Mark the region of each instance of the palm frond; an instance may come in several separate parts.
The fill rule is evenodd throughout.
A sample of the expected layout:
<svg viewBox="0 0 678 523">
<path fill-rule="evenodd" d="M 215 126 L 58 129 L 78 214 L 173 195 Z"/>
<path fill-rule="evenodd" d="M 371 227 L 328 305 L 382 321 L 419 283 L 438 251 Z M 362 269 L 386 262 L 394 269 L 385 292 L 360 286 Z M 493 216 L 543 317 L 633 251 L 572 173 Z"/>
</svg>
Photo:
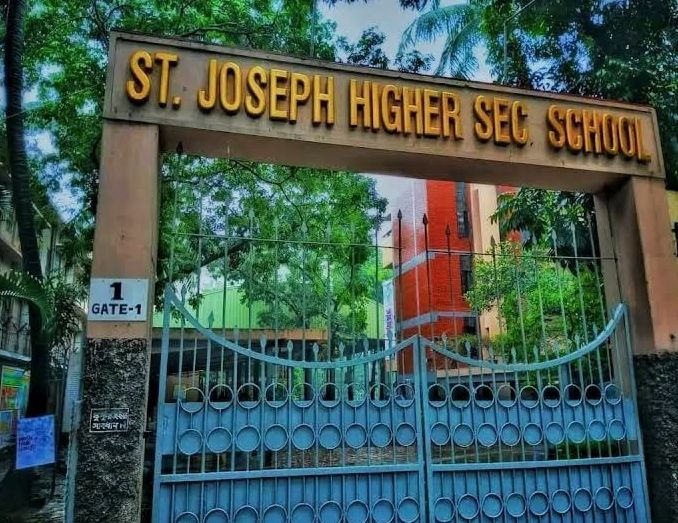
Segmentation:
<svg viewBox="0 0 678 523">
<path fill-rule="evenodd" d="M 469 13 L 473 8 L 467 4 L 456 4 L 451 6 L 440 7 L 432 6 L 432 8 L 418 16 L 405 30 L 401 38 L 398 52 L 403 54 L 420 42 L 432 42 L 437 38 L 449 32 L 449 30 L 467 17 Z"/>
<path fill-rule="evenodd" d="M 18 271 L 10 271 L 0 275 L 0 299 L 16 299 L 29 302 L 36 306 L 42 317 L 43 325 L 47 325 L 51 323 L 51 319 L 54 313 L 54 296 L 51 290 L 40 281 L 26 273 Z"/>
<path fill-rule="evenodd" d="M 10 188 L 3 184 L 0 184 L 0 216 L 5 216 L 13 211 L 12 200 L 12 194 Z"/>
<path fill-rule="evenodd" d="M 435 74 L 440 75 L 448 74 L 453 77 L 457 78 L 468 79 L 473 72 L 478 68 L 478 61 L 474 54 L 474 50 L 481 38 L 479 30 L 479 20 L 473 11 L 469 11 L 455 26 L 451 27 L 444 45 L 440 60 L 436 70 Z"/>
</svg>

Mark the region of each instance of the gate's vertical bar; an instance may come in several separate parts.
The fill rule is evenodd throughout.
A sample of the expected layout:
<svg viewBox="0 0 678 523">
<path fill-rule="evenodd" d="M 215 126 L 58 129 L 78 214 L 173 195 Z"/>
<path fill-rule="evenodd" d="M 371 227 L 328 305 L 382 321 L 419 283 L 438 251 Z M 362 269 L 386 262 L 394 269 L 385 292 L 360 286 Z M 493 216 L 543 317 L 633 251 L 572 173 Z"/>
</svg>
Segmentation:
<svg viewBox="0 0 678 523">
<path fill-rule="evenodd" d="M 433 513 L 432 501 L 429 497 L 426 486 L 432 486 L 433 482 L 432 468 L 432 457 L 431 444 L 429 436 L 428 404 L 426 390 L 427 389 L 425 348 L 421 336 L 416 336 L 412 347 L 414 352 L 413 365 L 415 385 L 415 412 L 419 427 L 419 436 L 417 440 L 417 456 L 419 467 L 419 494 L 422 505 L 427 508 L 427 521 Z"/>
<path fill-rule="evenodd" d="M 156 430 L 153 491 L 152 516 L 153 523 L 159 523 L 160 497 L 160 481 L 162 470 L 162 459 L 163 445 L 166 435 L 165 401 L 169 344 L 169 340 L 171 309 L 171 282 L 169 282 L 166 287 L 164 295 L 163 318 L 163 328 L 161 346 L 160 370 Z"/>
</svg>

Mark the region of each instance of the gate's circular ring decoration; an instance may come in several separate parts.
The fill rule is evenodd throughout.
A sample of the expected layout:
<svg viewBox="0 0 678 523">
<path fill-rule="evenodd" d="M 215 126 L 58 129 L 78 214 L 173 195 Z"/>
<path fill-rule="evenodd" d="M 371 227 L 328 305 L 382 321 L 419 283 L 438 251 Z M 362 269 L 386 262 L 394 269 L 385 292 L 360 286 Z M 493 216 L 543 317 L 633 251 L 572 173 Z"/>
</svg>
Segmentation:
<svg viewBox="0 0 678 523">
<path fill-rule="evenodd" d="M 413 523 L 419 519 L 419 505 L 416 499 L 412 497 L 404 497 L 398 504 L 398 510 L 397 508 L 398 517 L 402 522 L 407 523 Z"/>
<path fill-rule="evenodd" d="M 401 446 L 407 447 L 412 445 L 416 440 L 416 429 L 412 424 L 405 422 L 399 424 L 396 428 L 395 435 L 396 442 Z"/>
<path fill-rule="evenodd" d="M 523 431 L 523 438 L 528 445 L 534 446 L 538 445 L 542 442 L 543 438 L 543 432 L 541 428 L 538 424 L 534 423 L 529 423 L 524 426 Z"/>
<path fill-rule="evenodd" d="M 233 390 L 228 385 L 219 383 L 212 387 L 209 392 L 208 402 L 211 408 L 220 411 L 226 409 L 232 405 L 234 397 Z M 218 400 L 219 396 L 223 394 L 227 398 L 224 400 Z"/>
<path fill-rule="evenodd" d="M 530 495 L 528 504 L 530 512 L 536 516 L 543 516 L 548 512 L 549 508 L 549 501 L 548 497 L 545 492 L 541 491 L 535 491 Z"/>
<path fill-rule="evenodd" d="M 312 427 L 307 424 L 300 424 L 295 427 L 292 433 L 292 444 L 298 449 L 304 451 L 310 449 L 315 442 L 316 437 Z"/>
<path fill-rule="evenodd" d="M 553 385 L 548 385 L 542 389 L 541 396 L 542 402 L 546 407 L 551 408 L 556 408 L 560 405 L 561 401 L 561 392 L 559 388 Z"/>
<path fill-rule="evenodd" d="M 384 408 L 388 406 L 391 400 L 391 396 L 389 387 L 383 383 L 376 383 L 370 387 L 369 392 L 370 392 L 369 397 L 370 404 L 378 408 Z M 378 394 L 380 397 L 376 398 Z"/>
<path fill-rule="evenodd" d="M 327 382 L 322 385 L 320 394 L 318 396 L 318 400 L 321 405 L 328 408 L 332 408 L 338 406 L 340 402 L 340 394 L 339 387 L 335 383 L 331 382 Z M 333 393 L 334 399 L 326 399 L 330 390 L 334 392 Z"/>
<path fill-rule="evenodd" d="M 193 522 L 198 523 L 199 521 L 198 516 L 192 512 L 190 512 L 186 511 L 179 514 L 174 521 L 176 522 L 174 523 L 189 523 Z"/>
<path fill-rule="evenodd" d="M 390 523 L 394 520 L 395 516 L 395 508 L 392 502 L 388 499 L 382 498 L 375 502 L 372 508 L 372 517 L 375 523 Z"/>
<path fill-rule="evenodd" d="M 472 427 L 467 424 L 463 423 L 457 425 L 454 430 L 453 435 L 453 440 L 454 444 L 460 447 L 465 448 L 470 446 L 473 442 L 474 437 L 474 433 Z"/>
<path fill-rule="evenodd" d="M 479 444 L 484 447 L 491 447 L 497 443 L 498 437 L 497 431 L 493 425 L 489 423 L 483 423 L 478 427 L 476 436 Z"/>
<path fill-rule="evenodd" d="M 593 500 L 592 496 L 590 492 L 587 488 L 579 488 L 575 490 L 573 498 L 575 508 L 581 512 L 587 512 L 591 509 L 593 504 Z"/>
<path fill-rule="evenodd" d="M 226 427 L 215 427 L 209 431 L 206 440 L 207 447 L 214 453 L 218 454 L 224 452 L 231 447 L 232 441 L 232 434 Z"/>
<path fill-rule="evenodd" d="M 468 387 L 462 384 L 458 384 L 453 386 L 449 394 L 450 402 L 454 407 L 461 409 L 465 408 L 469 406 L 471 401 L 471 395 Z"/>
<path fill-rule="evenodd" d="M 579 406 L 582 402 L 583 395 L 580 387 L 574 384 L 568 384 L 564 390 L 565 403 L 571 407 L 575 407 Z"/>
<path fill-rule="evenodd" d="M 361 424 L 354 423 L 345 428 L 345 440 L 347 445 L 354 449 L 360 448 L 366 444 L 367 438 L 367 434 L 365 429 Z"/>
<path fill-rule="evenodd" d="M 184 389 L 183 394 L 180 394 L 178 401 L 180 408 L 186 412 L 191 414 L 199 412 L 203 408 L 205 403 L 203 391 L 200 388 L 191 386 Z M 196 394 L 199 399 L 195 401 L 188 401 L 183 398 L 187 398 L 191 394 Z"/>
<path fill-rule="evenodd" d="M 303 409 L 311 407 L 315 401 L 316 395 L 315 388 L 310 384 L 305 382 L 303 383 L 298 383 L 293 386 L 291 395 L 293 404 L 298 407 Z M 296 397 L 301 394 L 301 399 Z"/>
<path fill-rule="evenodd" d="M 246 410 L 250 410 L 260 405 L 261 401 L 261 390 L 257 384 L 250 382 L 248 382 L 241 385 L 237 390 L 236 401 L 238 406 Z"/>
<path fill-rule="evenodd" d="M 264 512 L 262 523 L 286 523 L 288 519 L 287 512 L 283 506 L 277 504 L 268 506 Z"/>
<path fill-rule="evenodd" d="M 253 506 L 249 505 L 244 505 L 237 510 L 234 517 L 234 523 L 250 523 L 255 522 L 259 520 L 259 516 L 257 510 Z"/>
<path fill-rule="evenodd" d="M 319 444 L 324 448 L 328 450 L 333 450 L 337 448 L 341 443 L 341 432 L 338 426 L 332 423 L 323 425 L 320 429 L 318 439 L 319 437 Z"/>
<path fill-rule="evenodd" d="M 522 494 L 518 493 L 512 493 L 508 495 L 505 501 L 506 510 L 509 515 L 515 518 L 521 517 L 525 514 L 527 507 L 526 499 Z"/>
<path fill-rule="evenodd" d="M 516 404 L 517 400 L 517 395 L 514 387 L 507 383 L 498 386 L 496 395 L 498 404 L 503 407 L 508 408 L 512 407 Z"/>
<path fill-rule="evenodd" d="M 260 436 L 259 430 L 254 425 L 245 425 L 236 433 L 236 445 L 239 450 L 246 452 L 251 452 L 259 448 Z"/>
<path fill-rule="evenodd" d="M 498 518 L 502 513 L 504 508 L 503 503 L 501 498 L 498 494 L 494 493 L 489 493 L 484 496 L 482 503 L 482 511 L 484 515 L 492 519 Z"/>
<path fill-rule="evenodd" d="M 586 438 L 586 429 L 582 423 L 576 420 L 569 423 L 566 430 L 569 441 L 576 444 L 579 444 L 584 442 Z"/>
<path fill-rule="evenodd" d="M 604 440 L 606 436 L 606 429 L 605 425 L 602 421 L 598 420 L 591 420 L 588 425 L 588 433 L 591 439 L 595 441 L 599 442 Z"/>
<path fill-rule="evenodd" d="M 344 386 L 345 395 L 344 396 L 346 405 L 350 407 L 355 408 L 360 407 L 366 403 L 367 395 L 364 387 L 362 384 L 350 383 Z"/>
<path fill-rule="evenodd" d="M 463 494 L 459 499 L 457 506 L 457 511 L 459 515 L 464 519 L 469 520 L 476 518 L 480 510 L 479 502 L 475 496 L 471 494 Z"/>
<path fill-rule="evenodd" d="M 438 383 L 434 383 L 428 387 L 427 401 L 429 405 L 435 408 L 440 408 L 446 405 L 448 397 L 447 393 L 444 387 Z"/>
<path fill-rule="evenodd" d="M 633 505 L 634 501 L 633 492 L 629 487 L 625 486 L 621 486 L 616 490 L 615 497 L 616 502 L 619 507 L 625 510 L 630 509 Z"/>
<path fill-rule="evenodd" d="M 436 522 L 441 523 L 449 523 L 453 521 L 455 513 L 455 506 L 452 498 L 442 497 L 436 500 L 434 507 L 434 515 Z"/>
<path fill-rule="evenodd" d="M 270 450 L 276 452 L 282 450 L 287 445 L 289 437 L 287 429 L 283 425 L 277 424 L 273 424 L 266 428 L 264 435 L 264 442 L 266 447 Z"/>
<path fill-rule="evenodd" d="M 392 438 L 392 432 L 390 428 L 387 424 L 383 423 L 376 423 L 370 430 L 372 443 L 379 448 L 384 448 L 388 446 L 391 442 Z"/>
<path fill-rule="evenodd" d="M 485 384 L 482 384 L 474 389 L 474 395 L 473 399 L 475 404 L 476 405 L 481 408 L 486 409 L 490 408 L 494 404 L 495 398 L 494 392 L 491 387 Z"/>
<path fill-rule="evenodd" d="M 227 523 L 229 520 L 229 516 L 225 510 L 217 507 L 210 510 L 206 513 L 203 519 L 203 523 Z"/>
<path fill-rule="evenodd" d="M 570 495 L 567 491 L 562 489 L 559 489 L 552 493 L 551 500 L 551 506 L 555 512 L 562 515 L 567 513 L 571 510 L 572 503 Z"/>
<path fill-rule="evenodd" d="M 537 407 L 539 404 L 540 397 L 539 396 L 539 392 L 533 385 L 528 385 L 521 388 L 519 393 L 520 403 L 526 408 L 531 409 Z"/>
<path fill-rule="evenodd" d="M 438 446 L 442 446 L 448 443 L 450 438 L 450 432 L 448 426 L 441 422 L 437 422 L 432 425 L 430 429 L 430 438 L 433 444 Z"/>
<path fill-rule="evenodd" d="M 604 396 L 607 403 L 611 405 L 615 405 L 619 404 L 622 400 L 622 394 L 620 388 L 614 383 L 610 383 L 605 387 L 604 392 Z"/>
<path fill-rule="evenodd" d="M 295 523 L 306 523 L 311 522 L 315 520 L 315 511 L 311 505 L 307 503 L 299 503 L 293 508 L 291 513 L 290 522 Z"/>
<path fill-rule="evenodd" d="M 276 409 L 282 407 L 287 403 L 289 396 L 289 392 L 287 388 L 283 383 L 276 382 L 268 385 L 265 389 L 264 393 L 266 405 Z"/>
<path fill-rule="evenodd" d="M 500 438 L 502 443 L 510 447 L 514 446 L 518 444 L 520 440 L 520 430 L 518 426 L 512 423 L 508 422 L 501 427 L 500 434 Z"/>
<path fill-rule="evenodd" d="M 348 506 L 346 510 L 346 518 L 347 522 L 354 523 L 367 523 L 369 516 L 369 509 L 367 505 L 363 501 L 359 500 L 353 500 Z"/>
<path fill-rule="evenodd" d="M 415 396 L 415 392 L 413 386 L 409 383 L 400 383 L 394 388 L 393 395 L 394 400 L 397 405 L 404 408 L 409 407 L 414 403 Z"/>
<path fill-rule="evenodd" d="M 320 521 L 323 523 L 340 523 L 343 515 L 343 511 L 341 506 L 337 502 L 333 501 L 328 501 L 323 503 L 320 507 L 319 511 Z"/>
<path fill-rule="evenodd" d="M 202 447 L 203 443 L 203 438 L 201 433 L 198 430 L 190 428 L 181 433 L 178 440 L 178 446 L 181 453 L 188 456 L 198 453 Z"/>
<path fill-rule="evenodd" d="M 548 442 L 554 445 L 557 445 L 563 442 L 565 438 L 565 431 L 562 425 L 558 422 L 549 422 L 545 428 L 546 438 Z"/>
<path fill-rule="evenodd" d="M 584 394 L 585 399 L 588 404 L 593 406 L 598 405 L 603 401 L 603 395 L 599 386 L 595 384 L 590 384 L 585 387 Z"/>
<path fill-rule="evenodd" d="M 611 438 L 616 441 L 620 441 L 624 439 L 626 435 L 626 429 L 624 423 L 619 419 L 612 419 L 608 424 L 608 433 Z"/>
<path fill-rule="evenodd" d="M 614 503 L 614 496 L 612 492 L 609 488 L 605 486 L 600 486 L 595 492 L 594 496 L 595 504 L 597 508 L 603 511 L 608 511 L 613 507 Z"/>
</svg>

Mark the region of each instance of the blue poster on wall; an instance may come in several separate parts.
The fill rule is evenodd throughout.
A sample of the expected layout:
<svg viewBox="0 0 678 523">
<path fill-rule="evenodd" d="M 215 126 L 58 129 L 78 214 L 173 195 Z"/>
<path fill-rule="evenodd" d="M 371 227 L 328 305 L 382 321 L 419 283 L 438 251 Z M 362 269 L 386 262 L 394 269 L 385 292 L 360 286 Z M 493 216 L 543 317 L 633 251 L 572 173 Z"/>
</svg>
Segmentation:
<svg viewBox="0 0 678 523">
<path fill-rule="evenodd" d="M 54 463 L 55 459 L 55 427 L 53 414 L 45 416 L 30 418 L 20 418 L 17 425 L 16 452 L 16 468 L 20 469 L 47 464 Z"/>
</svg>

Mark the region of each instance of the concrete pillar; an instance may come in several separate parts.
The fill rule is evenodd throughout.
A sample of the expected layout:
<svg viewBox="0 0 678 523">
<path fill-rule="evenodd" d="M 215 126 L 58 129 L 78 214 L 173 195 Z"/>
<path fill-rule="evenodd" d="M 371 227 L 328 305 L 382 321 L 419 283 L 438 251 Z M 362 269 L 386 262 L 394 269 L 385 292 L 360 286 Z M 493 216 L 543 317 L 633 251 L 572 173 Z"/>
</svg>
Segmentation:
<svg viewBox="0 0 678 523">
<path fill-rule="evenodd" d="M 99 192 L 91 278 L 144 278 L 149 280 L 149 298 L 146 321 L 130 322 L 88 322 L 83 372 L 83 398 L 78 439 L 79 450 L 75 494 L 75 522 L 105 521 L 138 522 L 140 518 L 146 411 L 155 271 L 157 259 L 158 217 L 159 130 L 157 126 L 117 123 L 105 120 L 103 129 Z M 92 408 L 129 407 L 129 432 L 91 433 L 88 428 Z"/>
<path fill-rule="evenodd" d="M 640 421 L 642 427 L 651 510 L 654 522 L 678 522 L 678 401 L 678 283 L 678 273 L 672 249 L 669 218 L 663 178 L 632 178 L 615 190 L 596 196 L 596 207 L 602 255 L 614 253 L 617 258 L 617 271 L 608 269 L 603 271 L 608 301 L 619 301 L 619 296 L 629 306 L 632 347 L 634 358 Z"/>
</svg>

